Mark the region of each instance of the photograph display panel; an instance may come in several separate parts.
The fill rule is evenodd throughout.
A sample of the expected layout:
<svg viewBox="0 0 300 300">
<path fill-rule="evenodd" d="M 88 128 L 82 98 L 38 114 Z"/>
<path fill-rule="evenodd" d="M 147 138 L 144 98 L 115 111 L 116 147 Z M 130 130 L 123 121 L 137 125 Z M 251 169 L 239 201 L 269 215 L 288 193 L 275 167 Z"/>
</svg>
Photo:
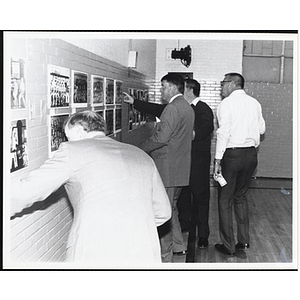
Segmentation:
<svg viewBox="0 0 300 300">
<path fill-rule="evenodd" d="M 112 79 L 106 78 L 105 83 L 105 88 L 106 96 L 105 103 L 109 105 L 110 104 L 114 104 L 114 80 Z"/>
<path fill-rule="evenodd" d="M 70 70 L 68 69 L 52 65 L 48 65 L 49 79 L 49 92 L 50 106 L 51 108 L 58 107 L 68 107 L 70 103 Z"/>
<path fill-rule="evenodd" d="M 122 128 L 122 109 L 120 108 L 116 108 L 115 111 L 115 131 L 120 131 Z"/>
<path fill-rule="evenodd" d="M 26 108 L 27 103 L 26 98 L 25 69 L 25 61 L 22 59 L 16 59 L 12 58 L 11 61 L 10 69 L 11 81 L 11 108 L 14 109 L 21 109 Z"/>
<path fill-rule="evenodd" d="M 114 133 L 114 110 L 112 109 L 110 109 L 105 111 L 106 130 L 106 135 L 110 135 Z"/>
<path fill-rule="evenodd" d="M 116 85 L 116 92 L 115 103 L 118 104 L 122 104 L 123 98 L 122 83 L 121 81 L 116 81 L 118 80 L 115 81 Z"/>
<path fill-rule="evenodd" d="M 133 104 L 129 104 L 128 107 L 128 130 L 129 132 L 140 127 L 142 125 L 146 123 L 147 118 L 147 114 L 140 112 L 134 108 Z M 129 88 L 128 91 L 129 95 L 133 97 L 135 100 L 146 101 L 148 102 L 148 91 L 146 90 L 140 90 L 132 88 Z"/>
<path fill-rule="evenodd" d="M 23 119 L 19 120 L 15 120 L 11 121 L 10 136 L 11 141 L 10 142 L 10 146 L 11 164 L 10 171 L 11 173 L 24 168 L 28 166 L 28 162 L 27 141 L 27 136 L 26 119 Z"/>
<path fill-rule="evenodd" d="M 87 74 L 85 73 L 80 72 L 76 71 L 73 71 L 73 81 L 72 85 L 73 91 L 73 104 L 77 106 L 87 106 Z"/>
<path fill-rule="evenodd" d="M 93 75 L 92 78 L 92 104 L 95 105 L 103 105 L 104 101 L 104 78 L 102 77 L 97 76 Z"/>
<path fill-rule="evenodd" d="M 51 127 L 51 152 L 57 151 L 61 143 L 67 141 L 67 138 L 64 132 L 63 127 L 64 123 L 69 116 L 70 115 L 64 114 L 66 115 L 60 115 L 52 116 L 50 117 Z"/>
</svg>

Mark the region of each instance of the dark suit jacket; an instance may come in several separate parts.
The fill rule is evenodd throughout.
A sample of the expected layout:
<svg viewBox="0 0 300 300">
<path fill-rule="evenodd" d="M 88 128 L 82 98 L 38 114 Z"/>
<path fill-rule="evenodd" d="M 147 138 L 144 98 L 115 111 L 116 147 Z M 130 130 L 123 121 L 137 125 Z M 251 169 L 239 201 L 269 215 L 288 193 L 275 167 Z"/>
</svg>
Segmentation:
<svg viewBox="0 0 300 300">
<path fill-rule="evenodd" d="M 209 151 L 210 153 L 211 147 L 211 134 L 214 130 L 213 121 L 214 116 L 212 111 L 210 107 L 205 103 L 200 100 L 195 106 L 191 105 L 194 110 L 195 114 L 195 122 L 194 127 L 195 135 L 194 139 L 192 143 L 192 151 L 195 156 L 200 151 Z"/>
<path fill-rule="evenodd" d="M 160 118 L 161 121 L 157 123 L 153 135 L 146 140 L 146 141 L 139 145 L 141 149 L 150 154 L 154 160 L 164 183 L 165 187 L 184 186 L 189 184 L 191 157 L 191 153 L 192 135 L 194 123 L 194 114 L 193 110 L 182 95 L 178 96 L 164 108 Z"/>
<path fill-rule="evenodd" d="M 135 99 L 134 100 L 134 108 L 139 111 L 145 113 L 150 114 L 159 118 L 163 111 L 166 106 L 166 104 L 160 104 L 148 102 L 143 101 Z"/>
</svg>

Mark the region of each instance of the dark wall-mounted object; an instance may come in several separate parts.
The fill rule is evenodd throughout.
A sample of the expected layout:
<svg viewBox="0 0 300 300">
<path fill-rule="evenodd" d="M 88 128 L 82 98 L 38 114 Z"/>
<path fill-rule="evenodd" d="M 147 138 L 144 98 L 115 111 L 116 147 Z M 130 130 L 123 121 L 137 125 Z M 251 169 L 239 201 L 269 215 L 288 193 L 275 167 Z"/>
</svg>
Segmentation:
<svg viewBox="0 0 300 300">
<path fill-rule="evenodd" d="M 176 50 L 176 48 L 172 51 L 171 56 L 172 59 L 180 59 L 183 65 L 187 67 L 189 67 L 191 63 L 191 48 L 189 45 L 184 48 L 179 49 L 181 50 Z"/>
</svg>

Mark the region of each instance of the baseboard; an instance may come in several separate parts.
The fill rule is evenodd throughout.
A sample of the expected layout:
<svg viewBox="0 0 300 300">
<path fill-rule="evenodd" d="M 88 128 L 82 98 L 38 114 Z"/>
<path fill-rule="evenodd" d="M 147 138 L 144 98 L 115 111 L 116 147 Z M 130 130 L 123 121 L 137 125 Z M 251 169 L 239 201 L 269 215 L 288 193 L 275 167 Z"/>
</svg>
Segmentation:
<svg viewBox="0 0 300 300">
<path fill-rule="evenodd" d="M 250 184 L 250 188 L 254 188 L 271 189 L 278 189 L 285 188 L 283 189 L 291 190 L 293 186 L 293 182 L 292 178 L 273 178 L 257 177 L 253 177 Z M 217 187 L 218 183 L 211 177 L 210 183 L 212 187 Z"/>
</svg>

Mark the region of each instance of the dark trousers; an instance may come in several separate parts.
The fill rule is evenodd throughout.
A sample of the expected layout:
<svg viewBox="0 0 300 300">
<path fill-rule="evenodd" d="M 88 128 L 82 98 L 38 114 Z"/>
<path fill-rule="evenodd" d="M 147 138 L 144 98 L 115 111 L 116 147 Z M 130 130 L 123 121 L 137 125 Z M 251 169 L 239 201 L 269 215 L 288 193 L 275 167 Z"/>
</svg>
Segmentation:
<svg viewBox="0 0 300 300">
<path fill-rule="evenodd" d="M 210 151 L 198 151 L 196 155 L 192 154 L 192 158 L 190 180 L 190 185 L 183 188 L 180 196 L 178 202 L 179 220 L 183 229 L 191 226 L 191 218 L 192 208 L 195 212 L 196 223 L 198 228 L 198 236 L 201 238 L 209 238 L 209 226 L 208 222 L 209 218 L 209 210 L 210 188 L 210 170 L 211 156 Z"/>
<path fill-rule="evenodd" d="M 233 231 L 233 216 L 232 207 L 233 205 L 237 224 L 237 240 L 241 243 L 249 243 L 249 221 L 248 204 L 246 196 L 246 192 L 248 191 L 252 175 L 257 165 L 257 153 L 255 148 L 237 149 L 227 149 L 224 154 L 221 164 L 223 176 L 228 183 L 223 188 L 219 187 L 218 196 L 219 222 L 220 238 L 227 249 L 231 252 L 235 252 L 235 239 Z"/>
</svg>

